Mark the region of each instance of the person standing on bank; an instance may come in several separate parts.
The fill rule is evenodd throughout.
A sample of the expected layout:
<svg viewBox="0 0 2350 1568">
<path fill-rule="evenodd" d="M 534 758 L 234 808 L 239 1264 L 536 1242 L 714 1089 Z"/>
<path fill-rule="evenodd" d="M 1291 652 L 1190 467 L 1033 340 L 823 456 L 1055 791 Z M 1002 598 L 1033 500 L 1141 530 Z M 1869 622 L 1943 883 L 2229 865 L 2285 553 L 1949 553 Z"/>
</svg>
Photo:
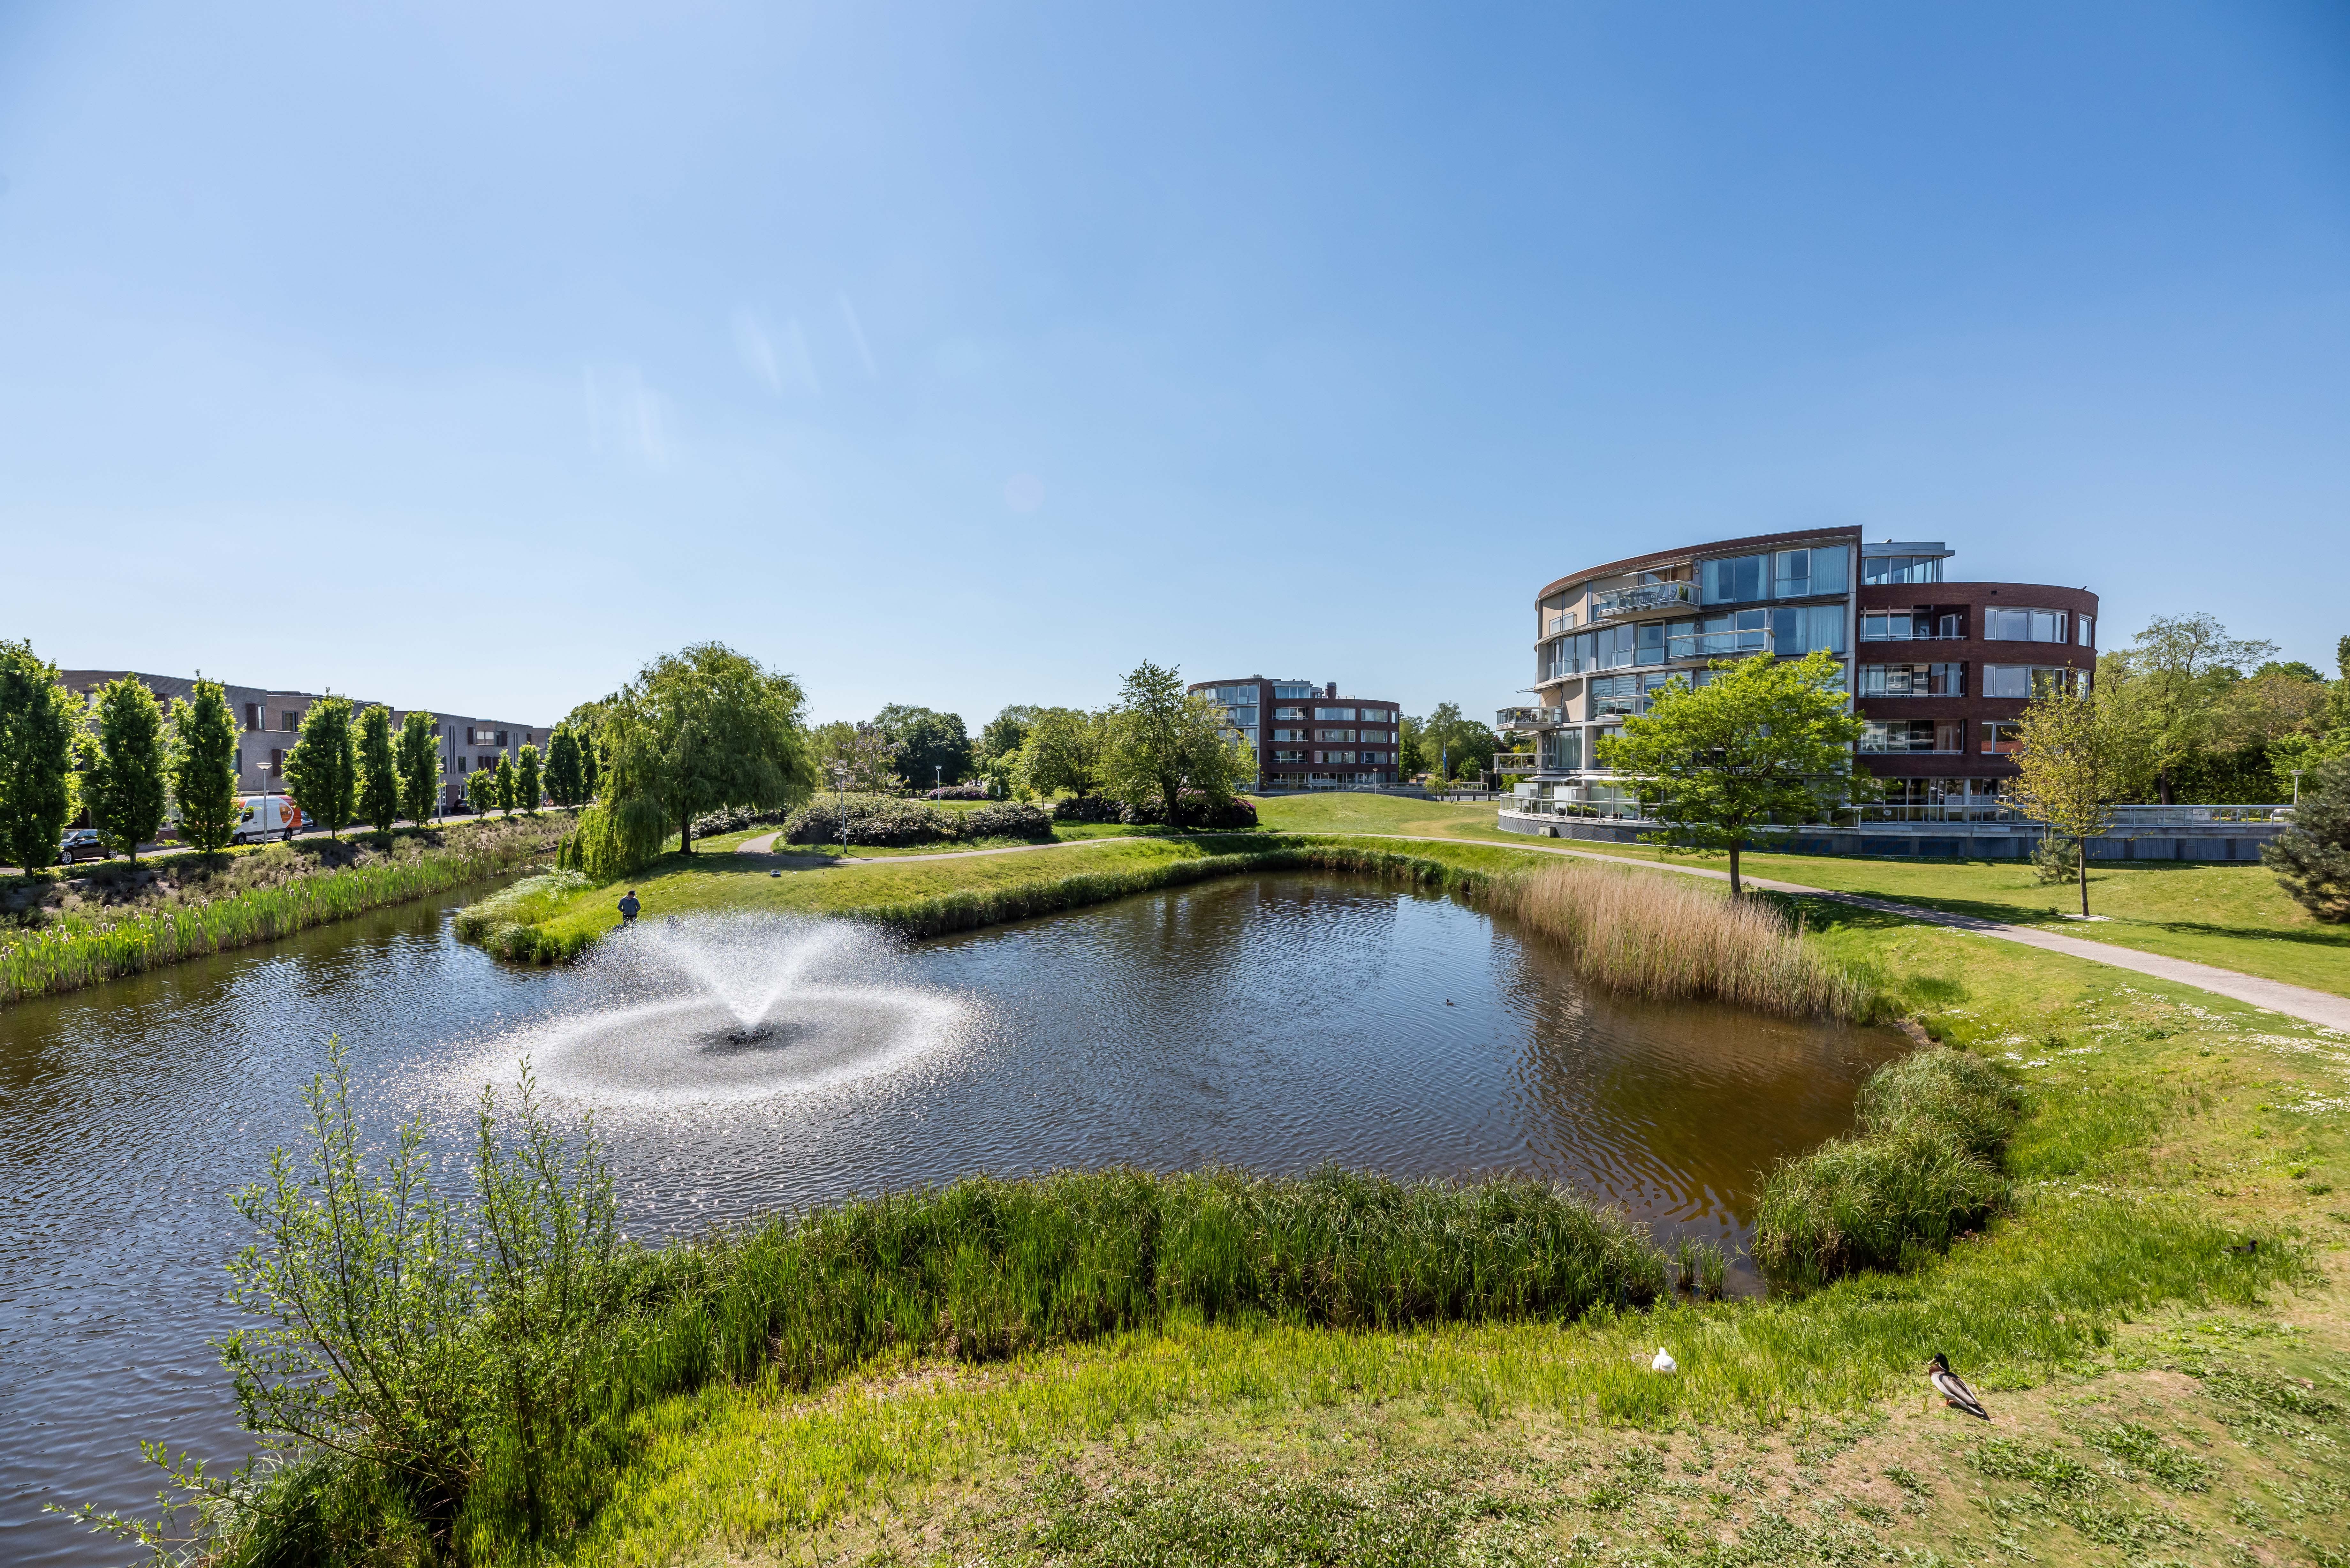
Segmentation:
<svg viewBox="0 0 2350 1568">
<path fill-rule="evenodd" d="M 624 928 L 632 926 L 641 907 L 633 888 L 628 891 L 619 902 L 618 906 Z"/>
</svg>

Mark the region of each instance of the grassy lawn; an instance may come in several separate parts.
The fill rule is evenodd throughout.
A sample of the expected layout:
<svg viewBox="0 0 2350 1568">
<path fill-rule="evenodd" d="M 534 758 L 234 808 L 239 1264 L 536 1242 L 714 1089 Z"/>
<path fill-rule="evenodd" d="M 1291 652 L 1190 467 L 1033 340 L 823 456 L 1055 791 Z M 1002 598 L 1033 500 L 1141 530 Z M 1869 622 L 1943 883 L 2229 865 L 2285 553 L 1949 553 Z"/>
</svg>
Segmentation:
<svg viewBox="0 0 2350 1568">
<path fill-rule="evenodd" d="M 2073 886 L 2042 886 L 2028 865 L 2002 861 L 1908 861 L 1836 857 L 1747 854 L 1742 869 L 1755 877 L 1887 898 L 2016 924 L 2044 926 L 2083 938 L 2214 965 L 2342 995 L 2350 995 L 2350 926 L 2322 925 L 2282 894 L 2266 868 L 2255 865 L 2164 862 L 2092 865 L 2089 879 L 2092 912 L 2110 918 L 2086 924 L 2064 919 L 2062 911 L 2078 909 Z M 1517 838 L 1492 827 L 1494 807 L 1357 795 L 1281 797 L 1259 803 L 1265 825 L 1300 831 L 1434 835 L 1495 841 Z M 1726 856 L 1670 856 L 1652 846 L 1558 842 L 1568 847 L 1629 859 L 1726 867 Z"/>
<path fill-rule="evenodd" d="M 1987 964 L 1981 940 L 1815 904 L 1824 943 L 1895 972 L 1932 1032 L 2011 1065 L 2032 1102 L 2008 1164 L 2022 1195 L 2015 1216 L 1910 1273 L 1857 1278 L 1801 1300 L 1690 1305 L 1582 1321 L 1386 1334 L 1312 1331 L 1274 1324 L 1177 1326 L 982 1366 L 887 1357 L 819 1395 L 729 1386 L 656 1406 L 638 1421 L 636 1457 L 575 1559 L 595 1563 L 1794 1563 L 2055 1561 L 2084 1563 L 2338 1563 L 2350 1524 L 2350 1321 L 2342 1310 L 2350 1198 L 2350 1044 L 2211 996 L 2019 947 Z M 1926 1400 L 1919 1365 L 1931 1348 L 1949 1348 L 1994 1412 L 1986 1427 Z M 1681 1363 L 1669 1378 L 1645 1366 L 1659 1342 Z"/>
</svg>

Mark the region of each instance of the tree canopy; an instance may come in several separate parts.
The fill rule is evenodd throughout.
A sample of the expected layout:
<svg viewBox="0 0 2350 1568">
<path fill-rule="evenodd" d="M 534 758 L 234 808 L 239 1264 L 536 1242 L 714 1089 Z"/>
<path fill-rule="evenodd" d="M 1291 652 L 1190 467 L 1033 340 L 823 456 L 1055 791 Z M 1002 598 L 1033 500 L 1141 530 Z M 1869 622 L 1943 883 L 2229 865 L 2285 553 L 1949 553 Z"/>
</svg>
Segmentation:
<svg viewBox="0 0 2350 1568">
<path fill-rule="evenodd" d="M 356 755 L 358 773 L 356 808 L 358 818 L 374 826 L 380 836 L 388 840 L 394 822 L 400 816 L 400 781 L 389 709 L 380 705 L 371 705 L 359 714 L 357 731 Z"/>
<path fill-rule="evenodd" d="M 1012 776 L 1014 786 L 1049 800 L 1063 792 L 1082 799 L 1099 788 L 1106 725 L 1102 719 L 1079 710 L 1057 707 L 1037 710 L 1031 720 Z"/>
<path fill-rule="evenodd" d="M 307 817 L 327 826 L 333 836 L 355 818 L 359 763 L 349 699 L 328 694 L 313 701 L 304 714 L 296 743 L 282 763 L 287 790 Z"/>
<path fill-rule="evenodd" d="M 93 693 L 94 734 L 85 735 L 81 745 L 83 802 L 109 850 L 128 854 L 134 863 L 140 844 L 152 841 L 161 830 L 168 807 L 169 766 L 164 711 L 151 691 L 134 676 L 126 674 Z"/>
<path fill-rule="evenodd" d="M 1745 839 L 1757 826 L 1815 819 L 1859 794 L 1873 792 L 1875 782 L 1854 769 L 1854 747 L 1865 725 L 1849 710 L 1838 659 L 1818 650 L 1800 659 L 1783 660 L 1765 655 L 1737 661 L 1715 660 L 1705 683 L 1694 688 L 1681 676 L 1655 694 L 1649 712 L 1627 718 L 1621 734 L 1598 742 L 1600 763 L 1617 771 L 1662 826 L 1641 839 L 1676 849 L 1728 850 L 1733 894 L 1742 889 L 1740 857 Z"/>
<path fill-rule="evenodd" d="M 2285 891 L 2320 920 L 2335 923 L 2350 919 L 2350 755 L 2319 763 L 2307 782 L 2291 827 L 2262 847 L 2262 857 Z"/>
<path fill-rule="evenodd" d="M 2086 867 L 2087 842 L 2106 830 L 2121 780 L 2115 708 L 2073 688 L 2061 687 L 2036 697 L 2018 720 L 2014 760 L 2020 774 L 2005 786 L 2005 802 L 2075 841 L 2081 915 L 2090 915 Z"/>
<path fill-rule="evenodd" d="M 547 794 L 558 807 L 569 809 L 583 804 L 585 797 L 585 780 L 578 738 L 567 721 L 556 725 L 551 735 L 546 768 L 546 786 Z"/>
<path fill-rule="evenodd" d="M 1254 756 L 1242 742 L 1228 738 L 1224 708 L 1205 696 L 1186 691 L 1176 670 L 1144 662 L 1123 680 L 1118 702 L 1107 718 L 1102 769 L 1105 788 L 1112 797 L 1130 805 L 1157 804 L 1171 828 L 1182 826 L 1182 794 L 1196 791 L 1211 807 L 1230 802 L 1236 787 L 1255 776 Z"/>
<path fill-rule="evenodd" d="M 898 771 L 917 791 L 962 782 L 972 771 L 973 751 L 961 715 L 892 702 L 876 714 L 873 723 L 900 748 L 896 764 Z"/>
<path fill-rule="evenodd" d="M 182 841 L 208 857 L 231 842 L 241 816 L 237 799 L 238 732 L 222 684 L 198 678 L 190 697 L 173 702 L 170 766 L 172 793 L 178 810 L 178 831 Z"/>
<path fill-rule="evenodd" d="M 1424 721 L 1416 721 L 1419 771 L 1443 772 L 1447 778 L 1481 775 L 1490 769 L 1492 759 L 1500 746 L 1499 738 L 1488 725 L 1464 716 L 1456 703 L 1440 703 Z"/>
<path fill-rule="evenodd" d="M 0 860 L 28 870 L 51 866 L 58 860 L 64 826 L 73 813 L 72 756 L 78 705 L 59 680 L 57 668 L 37 658 L 28 642 L 0 640 Z"/>
<path fill-rule="evenodd" d="M 420 825 L 439 815 L 442 782 L 439 730 L 434 714 L 412 710 L 404 715 L 395 744 L 401 815 Z"/>
</svg>

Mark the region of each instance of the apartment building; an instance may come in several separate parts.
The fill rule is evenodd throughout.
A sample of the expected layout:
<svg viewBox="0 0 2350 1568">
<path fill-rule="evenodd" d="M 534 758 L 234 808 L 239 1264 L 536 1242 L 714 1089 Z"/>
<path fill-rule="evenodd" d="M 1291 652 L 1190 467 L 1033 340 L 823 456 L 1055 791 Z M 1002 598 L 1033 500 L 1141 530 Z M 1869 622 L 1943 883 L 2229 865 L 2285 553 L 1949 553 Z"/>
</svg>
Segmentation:
<svg viewBox="0 0 2350 1568">
<path fill-rule="evenodd" d="M 284 789 L 284 760 L 296 743 L 303 718 L 321 693 L 257 688 L 223 681 L 230 709 L 239 723 L 238 789 L 244 793 L 263 793 Z M 462 805 L 467 775 L 482 766 L 494 767 L 501 754 L 518 756 L 522 745 L 535 744 L 546 752 L 552 727 L 428 711 L 441 740 L 444 806 Z M 192 696 L 195 679 L 133 671 L 71 670 L 60 672 L 64 685 L 85 700 L 100 686 L 132 673 L 165 703 Z M 409 711 L 393 707 L 391 714 L 395 727 L 403 722 Z M 376 705 L 373 699 L 353 698 L 355 711 Z"/>
<path fill-rule="evenodd" d="M 1397 783 L 1399 708 L 1397 701 L 1340 695 L 1336 682 L 1317 683 L 1255 677 L 1194 683 L 1188 689 L 1222 705 L 1229 728 L 1250 743 L 1258 760 L 1258 790 L 1359 787 Z"/>
<path fill-rule="evenodd" d="M 1638 806 L 1597 760 L 1597 742 L 1648 707 L 1657 691 L 1676 679 L 1705 685 L 1709 661 L 1765 654 L 1789 659 L 1825 649 L 1838 657 L 1857 713 L 1868 723 L 1857 761 L 1885 783 L 1887 805 L 1922 819 L 1968 821 L 1994 815 L 2001 785 L 2014 775 L 2015 722 L 2034 693 L 2061 684 L 2085 691 L 2095 670 L 2098 597 L 2083 587 L 1953 581 L 1946 566 L 1955 553 L 1941 542 L 1864 541 L 1857 527 L 1797 531 L 1694 545 L 1593 566 L 1550 582 L 1536 597 L 1534 703 L 1500 711 L 1500 727 L 1532 742 L 1536 770 L 1518 795 L 1538 815 L 1634 816 Z"/>
</svg>

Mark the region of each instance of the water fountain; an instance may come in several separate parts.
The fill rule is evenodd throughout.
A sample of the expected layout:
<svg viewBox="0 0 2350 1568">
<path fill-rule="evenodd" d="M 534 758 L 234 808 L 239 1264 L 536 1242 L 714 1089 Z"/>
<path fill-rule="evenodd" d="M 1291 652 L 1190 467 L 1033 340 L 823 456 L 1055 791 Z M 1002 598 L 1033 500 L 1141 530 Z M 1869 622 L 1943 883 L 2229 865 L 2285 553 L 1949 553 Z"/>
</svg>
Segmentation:
<svg viewBox="0 0 2350 1568">
<path fill-rule="evenodd" d="M 908 981 L 895 944 L 881 932 L 849 922 L 770 916 L 728 916 L 646 921 L 605 941 L 583 967 L 579 1004 L 552 1019 L 491 1040 L 460 1075 L 527 1055 L 548 1096 L 597 1107 L 665 1106 L 798 1094 L 889 1070 L 952 1042 L 972 1009 L 965 1000 Z"/>
</svg>

